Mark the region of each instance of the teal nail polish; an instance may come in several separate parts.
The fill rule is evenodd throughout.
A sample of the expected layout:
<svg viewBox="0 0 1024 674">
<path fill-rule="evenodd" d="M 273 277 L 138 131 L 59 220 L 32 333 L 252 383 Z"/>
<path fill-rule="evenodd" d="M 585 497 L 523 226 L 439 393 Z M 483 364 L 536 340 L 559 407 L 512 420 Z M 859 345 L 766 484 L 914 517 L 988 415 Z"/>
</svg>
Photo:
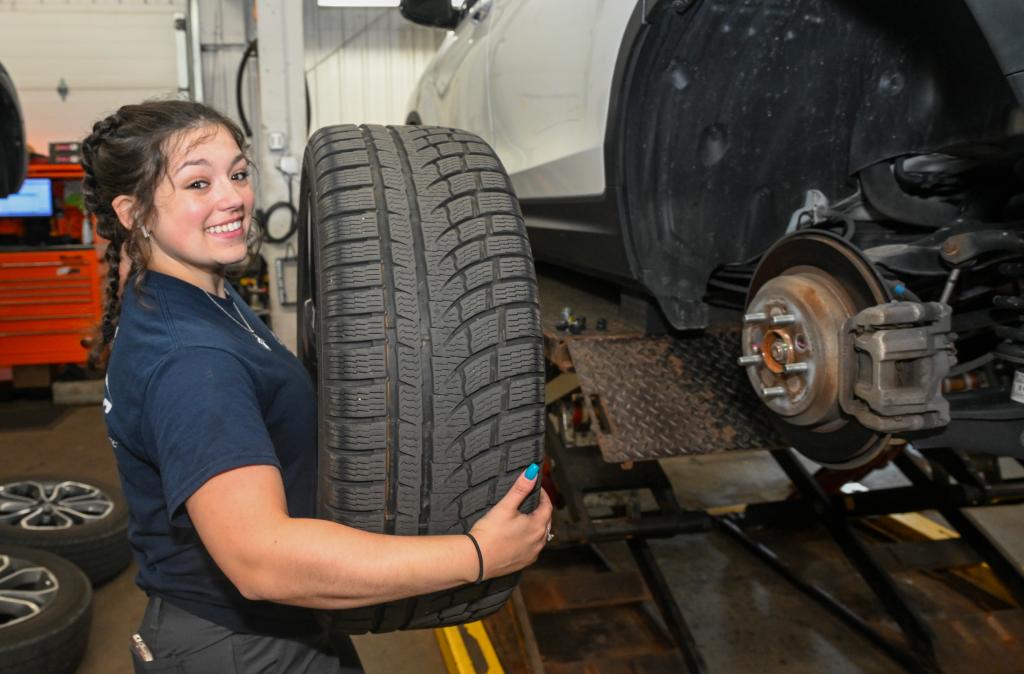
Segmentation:
<svg viewBox="0 0 1024 674">
<path fill-rule="evenodd" d="M 535 462 L 526 469 L 524 474 L 527 479 L 532 480 L 536 478 L 539 471 L 539 467 Z"/>
</svg>

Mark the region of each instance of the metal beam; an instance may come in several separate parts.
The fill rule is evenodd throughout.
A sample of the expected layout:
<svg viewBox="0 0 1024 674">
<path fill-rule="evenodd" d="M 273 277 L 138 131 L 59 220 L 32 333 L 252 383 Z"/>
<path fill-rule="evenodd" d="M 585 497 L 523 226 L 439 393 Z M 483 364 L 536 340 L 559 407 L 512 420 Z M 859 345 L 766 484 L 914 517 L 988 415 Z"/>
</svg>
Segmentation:
<svg viewBox="0 0 1024 674">
<path fill-rule="evenodd" d="M 264 209 L 279 201 L 288 201 L 289 176 L 285 171 L 292 171 L 294 200 L 298 198 L 298 168 L 300 164 L 308 133 L 305 118 L 305 92 L 303 40 L 303 3 L 292 0 L 257 0 L 258 19 L 257 23 L 259 83 L 259 110 L 252 118 L 256 161 L 260 169 L 258 188 L 258 206 Z M 292 351 L 296 350 L 296 323 L 294 307 L 282 307 L 277 292 L 271 292 L 271 317 L 273 330 Z M 271 289 L 278 287 L 275 259 L 285 256 L 285 245 L 264 244 L 262 252 L 268 263 Z"/>
</svg>

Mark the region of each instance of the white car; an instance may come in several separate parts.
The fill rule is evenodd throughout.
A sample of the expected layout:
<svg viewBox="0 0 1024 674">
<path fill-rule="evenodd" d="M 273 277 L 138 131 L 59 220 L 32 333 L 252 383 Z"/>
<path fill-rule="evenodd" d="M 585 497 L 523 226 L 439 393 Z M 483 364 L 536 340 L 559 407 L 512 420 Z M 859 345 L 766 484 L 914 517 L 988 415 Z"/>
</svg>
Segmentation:
<svg viewBox="0 0 1024 674">
<path fill-rule="evenodd" d="M 517 190 L 536 258 L 640 287 L 656 300 L 669 324 L 682 331 L 744 322 L 740 364 L 794 446 L 828 466 L 864 464 L 895 436 L 913 438 L 918 445 L 1023 455 L 1024 408 L 1010 399 L 1015 369 L 1024 362 L 1019 299 L 1013 285 L 1023 247 L 1019 224 L 1024 218 L 1024 55 L 1017 37 L 1024 28 L 1024 5 L 1017 0 L 967 0 L 938 3 L 856 3 L 814 0 L 724 2 L 695 0 L 471 0 L 453 9 L 446 0 L 403 0 L 402 12 L 410 20 L 451 30 L 411 96 L 407 123 L 456 127 L 475 132 L 495 147 Z"/>
</svg>

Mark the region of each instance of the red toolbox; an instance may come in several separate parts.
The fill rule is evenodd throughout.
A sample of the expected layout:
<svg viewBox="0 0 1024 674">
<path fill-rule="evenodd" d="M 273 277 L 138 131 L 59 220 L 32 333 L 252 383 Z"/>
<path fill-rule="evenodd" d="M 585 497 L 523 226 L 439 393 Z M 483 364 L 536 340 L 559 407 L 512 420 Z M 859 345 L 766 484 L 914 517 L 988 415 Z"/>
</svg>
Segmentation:
<svg viewBox="0 0 1024 674">
<path fill-rule="evenodd" d="M 82 339 L 92 335 L 101 318 L 101 284 L 98 254 L 93 245 L 66 245 L 41 248 L 0 248 L 0 366 L 29 365 L 85 362 L 89 352 L 81 344 Z"/>
</svg>

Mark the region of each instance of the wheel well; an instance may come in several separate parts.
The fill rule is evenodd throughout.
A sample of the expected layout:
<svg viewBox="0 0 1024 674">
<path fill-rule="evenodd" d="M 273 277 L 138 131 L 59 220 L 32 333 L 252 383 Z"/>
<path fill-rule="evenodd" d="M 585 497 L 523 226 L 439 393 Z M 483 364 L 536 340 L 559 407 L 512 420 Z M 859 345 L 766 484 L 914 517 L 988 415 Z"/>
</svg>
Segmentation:
<svg viewBox="0 0 1024 674">
<path fill-rule="evenodd" d="M 703 303 L 710 274 L 721 264 L 743 261 L 765 250 L 784 233 L 789 217 L 813 187 L 835 200 L 856 192 L 855 174 L 863 168 L 911 152 L 935 152 L 981 139 L 1004 138 L 1006 115 L 1017 103 L 980 30 L 964 3 L 945 3 L 928 13 L 904 3 L 870 4 L 833 3 L 825 13 L 817 0 L 798 0 L 782 10 L 769 6 L 722 11 L 711 3 L 691 3 L 680 14 L 673 3 L 655 4 L 630 50 L 617 98 L 623 102 L 609 126 L 610 155 L 617 173 L 609 179 L 622 193 L 623 238 L 639 280 L 657 299 L 676 328 L 698 328 L 707 325 L 707 308 Z"/>
</svg>

